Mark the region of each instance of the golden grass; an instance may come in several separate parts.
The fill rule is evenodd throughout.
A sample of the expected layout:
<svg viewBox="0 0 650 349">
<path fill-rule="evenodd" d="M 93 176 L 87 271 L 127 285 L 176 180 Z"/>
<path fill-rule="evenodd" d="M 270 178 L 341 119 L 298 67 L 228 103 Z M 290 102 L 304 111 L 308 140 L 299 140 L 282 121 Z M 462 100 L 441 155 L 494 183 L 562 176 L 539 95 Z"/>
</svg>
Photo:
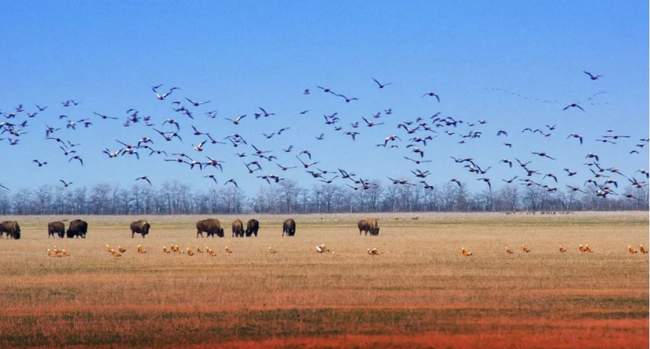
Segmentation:
<svg viewBox="0 0 650 349">
<path fill-rule="evenodd" d="M 104 346 L 125 347 L 171 346 L 294 347 L 477 347 L 478 340 L 484 340 L 484 347 L 521 347 L 521 338 L 529 340 L 527 347 L 632 347 L 648 345 L 648 255 L 628 253 L 627 245 L 648 245 L 648 218 L 646 213 L 589 213 L 572 215 L 436 214 L 371 215 L 380 218 L 380 237 L 359 236 L 355 221 L 363 215 L 296 215 L 297 237 L 281 238 L 281 223 L 286 216 L 255 216 L 261 221 L 260 238 L 230 239 L 230 223 L 235 217 L 216 216 L 226 223 L 226 238 L 195 239 L 194 222 L 206 216 L 145 216 L 153 224 L 149 237 L 130 239 L 129 222 L 141 217 L 89 217 L 88 239 L 47 240 L 46 222 L 62 217 L 17 217 L 24 231 L 22 240 L 0 240 L 0 347 Z M 195 256 L 162 253 L 162 247 L 174 244 L 194 250 Z M 64 258 L 47 257 L 47 248 L 65 248 L 72 256 Z M 127 248 L 120 258 L 111 256 L 104 245 Z M 206 245 L 217 253 L 213 257 L 195 250 Z M 315 246 L 322 243 L 335 253 L 316 253 Z M 589 244 L 594 253 L 579 253 L 578 244 Z M 472 252 L 472 257 L 462 257 L 461 246 Z M 380 255 L 368 255 L 367 248 L 376 248 Z M 146 254 L 136 253 L 137 244 L 146 249 Z M 559 253 L 560 244 L 567 247 L 567 253 Z M 505 253 L 505 246 L 510 246 L 514 254 Z M 523 244 L 532 251 L 524 254 Z M 233 253 L 224 253 L 227 245 Z"/>
</svg>

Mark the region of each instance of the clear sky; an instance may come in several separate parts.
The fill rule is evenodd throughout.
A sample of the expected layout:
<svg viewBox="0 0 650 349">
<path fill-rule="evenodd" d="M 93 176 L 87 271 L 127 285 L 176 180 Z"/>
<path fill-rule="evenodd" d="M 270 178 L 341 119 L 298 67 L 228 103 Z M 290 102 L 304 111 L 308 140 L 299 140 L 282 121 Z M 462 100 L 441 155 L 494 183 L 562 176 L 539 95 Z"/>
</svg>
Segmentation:
<svg viewBox="0 0 650 349">
<path fill-rule="evenodd" d="M 487 120 L 487 125 L 458 127 L 461 134 L 471 129 L 484 131 L 482 137 L 464 144 L 440 131 L 425 149 L 425 158 L 434 161 L 419 168 L 432 170 L 428 182 L 442 185 L 455 176 L 475 188 L 482 188 L 470 174 L 449 159 L 449 155 L 474 157 L 483 167 L 492 166 L 489 176 L 495 181 L 523 173 L 498 163 L 499 158 L 533 159 L 536 169 L 559 174 L 564 166 L 584 171 L 584 155 L 589 152 L 600 154 L 603 165 L 620 167 L 627 174 L 648 166 L 647 146 L 637 155 L 628 153 L 640 139 L 648 136 L 648 1 L 638 1 L 238 1 L 3 1 L 0 16 L 0 111 L 11 112 L 21 102 L 30 113 L 36 103 L 50 107 L 31 120 L 18 145 L 10 146 L 6 139 L 0 141 L 0 184 L 13 188 L 32 187 L 65 179 L 78 185 L 102 182 L 131 185 L 135 177 L 148 175 L 156 185 L 173 178 L 200 188 L 211 183 L 201 175 L 216 173 L 220 183 L 233 176 L 251 195 L 263 182 L 247 173 L 230 145 L 208 145 L 202 155 L 191 149 L 204 138 L 191 136 L 190 124 L 221 138 L 237 132 L 259 147 L 273 151 L 284 165 L 296 165 L 296 158 L 279 150 L 293 143 L 296 150 L 310 149 L 323 169 L 347 168 L 366 178 L 404 177 L 413 180 L 410 170 L 416 168 L 401 156 L 416 156 L 404 149 L 408 136 L 394 127 L 398 122 L 439 113 L 468 121 Z M 200 160 L 206 155 L 225 161 L 224 172 L 190 170 L 157 157 L 107 159 L 101 152 L 102 148 L 118 149 L 117 138 L 131 144 L 144 135 L 154 139 L 156 148 L 191 153 Z M 62 127 L 61 113 L 74 119 L 93 118 L 92 128 L 58 131 L 60 137 L 77 141 L 86 166 L 70 163 L 53 142 L 44 140 L 44 124 Z M 138 108 L 141 116 L 151 115 L 157 125 L 170 116 L 182 122 L 183 142 L 166 143 L 145 125 L 122 127 L 127 108 Z M 338 112 L 346 132 L 351 122 L 391 107 L 394 114 L 381 119 L 387 124 L 370 129 L 360 126 L 357 141 L 324 125 L 323 114 Z M 212 102 L 196 109 L 194 121 L 172 112 L 169 102 L 187 97 Z M 299 168 L 282 173 L 270 163 L 264 173 L 284 175 L 308 187 L 317 183 Z M 150 87 L 160 83 L 182 87 L 166 101 L 156 101 Z M 613 145 L 594 142 L 607 128 L 631 137 Z M 558 125 L 550 138 L 520 134 L 523 127 L 542 128 L 546 125 Z M 361 99 L 350 103 L 316 90 L 318 84 Z M 375 148 L 390 133 L 402 136 L 401 149 Z M 291 130 L 268 141 L 260 134 L 291 126 Z M 254 120 L 258 105 L 276 113 L 273 117 Z M 579 101 L 586 111 L 562 111 L 563 105 Z M 223 119 L 241 114 L 249 114 L 238 127 Z M 546 151 L 558 160 L 533 158 L 530 151 Z M 565 137 L 574 131 L 585 136 L 584 146 Z M 121 121 L 97 120 L 92 111 L 119 117 Z M 563 181 L 559 184 L 583 184 L 587 173 Z M 76 108 L 63 108 L 60 103 L 68 98 L 81 102 Z M 438 92 L 442 102 L 420 96 L 429 90 Z M 393 84 L 378 90 L 370 77 Z M 600 80 L 590 81 L 583 70 L 604 75 Z M 509 139 L 496 138 L 497 128 L 509 131 Z M 206 118 L 202 111 L 219 110 L 217 119 Z M 31 159 L 47 160 L 49 165 L 37 169 Z M 511 150 L 501 145 L 506 140 L 514 144 Z M 305 88 L 311 89 L 312 95 L 302 95 Z M 323 142 L 314 138 L 325 132 Z M 297 113 L 309 109 L 304 117 Z"/>
</svg>

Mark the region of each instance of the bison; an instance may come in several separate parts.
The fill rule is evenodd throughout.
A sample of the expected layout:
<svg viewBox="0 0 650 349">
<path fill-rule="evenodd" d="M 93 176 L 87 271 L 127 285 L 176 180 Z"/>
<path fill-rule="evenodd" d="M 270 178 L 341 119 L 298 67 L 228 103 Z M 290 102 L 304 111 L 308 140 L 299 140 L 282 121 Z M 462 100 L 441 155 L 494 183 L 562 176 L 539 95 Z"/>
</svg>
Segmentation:
<svg viewBox="0 0 650 349">
<path fill-rule="evenodd" d="M 236 219 L 236 220 L 232 222 L 232 237 L 244 237 L 244 232 L 243 223 L 240 219 Z"/>
<path fill-rule="evenodd" d="M 150 224 L 145 220 L 138 220 L 131 223 L 130 227 L 132 235 L 132 238 L 134 238 L 135 233 L 141 234 L 142 238 L 145 238 L 146 236 L 149 232 L 150 228 Z"/>
<path fill-rule="evenodd" d="M 48 238 L 53 237 L 54 239 L 57 235 L 60 239 L 65 237 L 65 226 L 63 222 L 61 221 L 56 221 L 48 223 Z"/>
<path fill-rule="evenodd" d="M 248 220 L 245 233 L 247 237 L 249 237 L 253 235 L 257 237 L 259 229 L 259 221 L 255 219 L 252 219 Z"/>
<path fill-rule="evenodd" d="M 296 224 L 294 220 L 290 218 L 283 222 L 283 231 L 282 235 L 284 238 L 285 234 L 289 236 L 294 236 L 296 231 Z"/>
<path fill-rule="evenodd" d="M 358 223 L 359 232 L 361 236 L 362 231 L 363 232 L 367 235 L 369 234 L 375 236 L 379 235 L 379 229 L 378 220 L 376 219 L 361 219 Z"/>
<path fill-rule="evenodd" d="M 76 237 L 86 238 L 88 227 L 88 223 L 85 221 L 78 219 L 77 219 L 70 222 L 67 230 L 66 234 L 68 238 L 78 238 Z"/>
<path fill-rule="evenodd" d="M 0 235 L 7 234 L 6 238 L 20 239 L 21 235 L 21 231 L 18 222 L 14 221 L 5 221 L 0 223 Z"/>
<path fill-rule="evenodd" d="M 224 237 L 224 231 L 218 219 L 214 219 L 210 218 L 211 219 L 207 219 L 201 220 L 196 223 L 197 233 L 197 239 L 199 235 L 203 238 L 203 232 L 207 233 L 207 237 L 213 237 L 215 234 L 219 237 Z"/>
</svg>

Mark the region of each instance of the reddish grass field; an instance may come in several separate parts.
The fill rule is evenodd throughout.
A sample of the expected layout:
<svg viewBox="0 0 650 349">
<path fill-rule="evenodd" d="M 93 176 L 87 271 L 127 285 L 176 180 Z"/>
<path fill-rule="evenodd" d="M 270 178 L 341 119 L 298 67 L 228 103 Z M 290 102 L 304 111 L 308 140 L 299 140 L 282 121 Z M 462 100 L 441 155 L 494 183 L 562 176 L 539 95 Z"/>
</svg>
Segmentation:
<svg viewBox="0 0 650 349">
<path fill-rule="evenodd" d="M 628 254 L 627 246 L 648 245 L 648 213 L 584 213 L 567 215 L 439 214 L 378 215 L 382 229 L 379 237 L 360 237 L 355 225 L 359 215 L 297 215 L 297 237 L 281 239 L 281 216 L 261 216 L 260 238 L 232 239 L 228 228 L 224 239 L 195 239 L 194 221 L 206 217 L 188 216 L 145 217 L 152 223 L 152 233 L 145 239 L 131 239 L 128 224 L 139 217 L 83 217 L 91 225 L 87 240 L 47 240 L 46 223 L 51 220 L 74 217 L 0 217 L 18 220 L 24 230 L 22 240 L 0 240 L 0 348 L 37 347 L 284 348 L 648 348 L 648 254 Z M 208 246 L 217 252 L 216 256 L 162 253 L 162 247 L 173 244 L 192 248 Z M 70 252 L 70 258 L 47 257 L 46 250 L 54 245 Z M 121 258 L 111 256 L 103 245 L 128 248 Z M 317 254 L 314 247 L 323 242 L 335 253 Z M 590 244 L 594 253 L 579 253 L 578 244 Z M 461 246 L 474 253 L 471 257 L 460 256 Z M 148 249 L 146 254 L 135 253 L 138 243 Z M 368 256 L 367 248 L 377 248 L 381 255 Z M 228 227 L 234 217 L 218 216 Z M 561 243 L 569 249 L 565 254 L 557 250 Z M 510 246 L 516 253 L 507 255 L 504 246 Z M 522 252 L 521 245 L 529 246 L 531 253 Z M 227 245 L 233 254 L 223 252 Z"/>
</svg>

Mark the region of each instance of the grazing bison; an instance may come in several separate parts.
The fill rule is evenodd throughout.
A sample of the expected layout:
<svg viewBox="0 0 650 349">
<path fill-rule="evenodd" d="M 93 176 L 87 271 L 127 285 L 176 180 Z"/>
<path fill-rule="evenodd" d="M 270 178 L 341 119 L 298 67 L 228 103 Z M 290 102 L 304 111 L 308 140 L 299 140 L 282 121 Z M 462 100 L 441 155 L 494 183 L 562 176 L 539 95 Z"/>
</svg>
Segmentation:
<svg viewBox="0 0 650 349">
<path fill-rule="evenodd" d="M 361 236 L 362 231 L 363 232 L 367 235 L 369 234 L 375 236 L 379 235 L 379 229 L 378 220 L 376 219 L 361 219 L 358 223 L 359 232 Z"/>
<path fill-rule="evenodd" d="M 7 234 L 6 238 L 20 239 L 21 235 L 21 232 L 19 224 L 15 221 L 5 221 L 0 223 L 0 236 L 4 234 Z"/>
<path fill-rule="evenodd" d="M 283 224 L 283 231 L 282 235 L 284 238 L 285 234 L 289 236 L 294 236 L 296 231 L 296 224 L 294 220 L 290 218 L 286 220 L 285 220 Z"/>
<path fill-rule="evenodd" d="M 51 237 L 56 238 L 57 235 L 60 239 L 65 237 L 65 226 L 63 222 L 61 221 L 56 221 L 48 223 L 48 238 Z"/>
<path fill-rule="evenodd" d="M 215 234 L 219 237 L 224 237 L 224 231 L 218 219 L 214 219 L 210 218 L 211 219 L 207 219 L 201 220 L 196 223 L 197 233 L 197 239 L 199 235 L 203 238 L 203 232 L 207 233 L 207 237 L 213 237 Z"/>
<path fill-rule="evenodd" d="M 149 232 L 150 228 L 150 224 L 145 220 L 138 220 L 131 223 L 130 227 L 132 234 L 132 238 L 134 238 L 135 233 L 141 234 L 144 239 Z"/>
<path fill-rule="evenodd" d="M 257 237 L 259 229 L 259 221 L 255 219 L 252 219 L 248 220 L 245 233 L 247 237 L 249 237 L 253 235 Z"/>
<path fill-rule="evenodd" d="M 86 236 L 88 228 L 88 223 L 85 221 L 78 219 L 77 219 L 70 222 L 67 230 L 66 234 L 68 238 L 78 238 L 76 237 L 86 238 Z"/>
<path fill-rule="evenodd" d="M 236 219 L 236 220 L 232 222 L 232 237 L 244 237 L 244 230 L 243 223 L 240 219 Z"/>
</svg>

